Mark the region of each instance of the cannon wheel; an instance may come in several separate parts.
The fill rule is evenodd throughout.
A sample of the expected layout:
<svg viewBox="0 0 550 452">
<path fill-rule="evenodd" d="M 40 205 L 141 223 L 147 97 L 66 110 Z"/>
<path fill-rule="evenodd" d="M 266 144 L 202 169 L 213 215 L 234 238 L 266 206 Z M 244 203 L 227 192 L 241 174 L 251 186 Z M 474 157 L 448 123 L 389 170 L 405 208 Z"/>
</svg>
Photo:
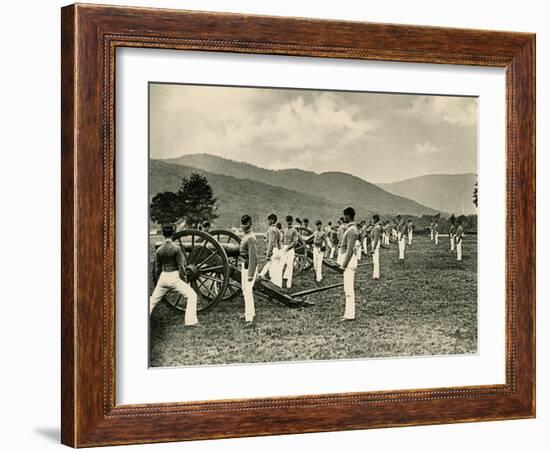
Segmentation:
<svg viewBox="0 0 550 452">
<path fill-rule="evenodd" d="M 297 275 L 311 267 L 312 265 L 308 257 L 308 250 L 306 242 L 300 237 L 295 247 L 294 268 L 294 275 Z"/>
<path fill-rule="evenodd" d="M 209 233 L 221 244 L 233 244 L 240 245 L 241 239 L 238 235 L 230 231 L 224 230 L 214 230 Z M 241 294 L 241 286 L 239 282 L 230 278 L 227 289 L 223 296 L 223 301 L 230 301 Z M 229 264 L 235 268 L 239 269 L 239 255 L 235 256 L 228 256 Z"/>
<path fill-rule="evenodd" d="M 189 229 L 174 233 L 173 242 L 181 248 L 187 260 L 186 273 L 188 282 L 198 295 L 197 306 L 197 311 L 204 311 L 210 308 L 223 299 L 229 284 L 229 260 L 223 248 L 213 236 L 200 230 Z M 163 299 L 170 307 L 180 311 L 185 311 L 187 301 L 179 293 L 169 292 Z"/>
</svg>

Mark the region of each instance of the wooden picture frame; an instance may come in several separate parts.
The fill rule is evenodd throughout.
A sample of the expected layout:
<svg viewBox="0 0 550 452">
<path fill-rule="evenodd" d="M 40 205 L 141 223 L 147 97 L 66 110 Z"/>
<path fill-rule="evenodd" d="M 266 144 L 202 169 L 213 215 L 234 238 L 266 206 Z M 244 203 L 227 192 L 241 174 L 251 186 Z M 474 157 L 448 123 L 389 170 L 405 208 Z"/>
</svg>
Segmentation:
<svg viewBox="0 0 550 452">
<path fill-rule="evenodd" d="M 75 447 L 188 440 L 462 422 L 527 418 L 535 417 L 535 38 L 534 34 L 305 19 L 75 4 L 62 8 L 62 369 L 62 443 Z M 317 395 L 309 396 L 120 406 L 115 404 L 115 122 L 115 50 L 119 47 L 138 47 L 302 56 L 501 67 L 506 69 L 506 384 L 499 385 Z"/>
</svg>

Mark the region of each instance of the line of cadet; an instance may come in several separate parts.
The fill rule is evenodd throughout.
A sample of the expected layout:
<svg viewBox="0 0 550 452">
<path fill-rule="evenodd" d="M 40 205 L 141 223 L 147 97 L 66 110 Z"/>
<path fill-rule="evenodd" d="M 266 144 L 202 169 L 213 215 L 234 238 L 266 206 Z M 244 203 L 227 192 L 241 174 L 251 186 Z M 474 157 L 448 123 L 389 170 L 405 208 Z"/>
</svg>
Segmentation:
<svg viewBox="0 0 550 452">
<path fill-rule="evenodd" d="M 355 273 L 362 256 L 371 254 L 373 261 L 373 279 L 380 279 L 380 248 L 389 246 L 391 241 L 398 242 L 399 262 L 404 262 L 406 242 L 412 246 L 414 231 L 414 226 L 411 220 L 405 221 L 399 214 L 394 220 L 381 222 L 379 216 L 375 214 L 368 224 L 364 221 L 356 224 L 354 207 L 347 207 L 335 226 L 329 221 L 325 228 L 320 220 L 315 221 L 315 230 L 310 230 L 308 219 L 301 220 L 290 215 L 285 217 L 286 226 L 282 227 L 274 213 L 268 216 L 268 228 L 264 237 L 266 244 L 266 262 L 262 270 L 258 272 L 258 250 L 256 236 L 252 228 L 252 218 L 248 215 L 241 216 L 241 226 L 244 234 L 240 242 L 241 270 L 241 284 L 245 308 L 245 320 L 248 324 L 253 322 L 255 315 L 253 288 L 258 277 L 269 278 L 277 286 L 288 289 L 292 288 L 295 254 L 295 250 L 301 235 L 298 229 L 312 239 L 313 265 L 316 282 L 322 281 L 322 263 L 325 258 L 334 259 L 343 271 L 345 302 L 344 314 L 341 320 L 350 321 L 355 319 Z M 150 300 L 150 314 L 168 291 L 173 290 L 184 296 L 187 301 L 184 323 L 188 326 L 197 325 L 197 294 L 190 285 L 185 282 L 185 257 L 180 247 L 173 243 L 172 236 L 176 229 L 173 224 L 163 225 L 164 244 L 157 249 L 155 256 L 155 264 L 157 283 Z M 464 234 L 461 221 L 453 218 L 449 227 L 450 252 L 456 252 L 457 260 L 462 260 L 462 245 Z M 439 242 L 439 226 L 436 219 L 429 224 L 430 239 L 436 246 Z M 205 231 L 209 230 L 211 224 L 207 222 L 202 226 Z"/>
</svg>

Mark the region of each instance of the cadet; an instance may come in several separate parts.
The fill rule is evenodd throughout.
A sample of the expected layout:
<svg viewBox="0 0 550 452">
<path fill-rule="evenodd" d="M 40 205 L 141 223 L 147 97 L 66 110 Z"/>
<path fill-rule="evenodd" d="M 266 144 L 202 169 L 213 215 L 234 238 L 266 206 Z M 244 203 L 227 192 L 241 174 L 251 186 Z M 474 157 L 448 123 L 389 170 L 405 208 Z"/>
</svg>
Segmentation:
<svg viewBox="0 0 550 452">
<path fill-rule="evenodd" d="M 252 322 L 255 315 L 255 310 L 253 294 L 253 288 L 257 274 L 257 243 L 255 235 L 252 229 L 252 218 L 248 215 L 242 215 L 241 220 L 242 228 L 245 235 L 241 239 L 239 251 L 240 255 L 243 259 L 241 266 L 241 285 L 244 299 L 245 309 L 245 322 Z"/>
<path fill-rule="evenodd" d="M 354 283 L 355 273 L 357 266 L 357 258 L 354 252 L 355 244 L 358 238 L 358 231 L 354 221 L 355 217 L 355 210 L 351 207 L 347 207 L 343 212 L 343 219 L 347 226 L 339 246 L 339 250 L 342 256 L 341 266 L 344 270 L 343 278 L 344 282 L 345 304 L 345 310 L 343 320 L 355 320 L 355 302 Z"/>
<path fill-rule="evenodd" d="M 331 242 L 332 247 L 331 250 L 329 258 L 333 260 L 335 255 L 338 256 L 338 246 L 339 242 L 338 237 L 338 231 L 336 227 L 337 226 L 333 226 L 331 231 L 329 235 Z"/>
<path fill-rule="evenodd" d="M 398 215 L 397 220 L 398 220 L 397 229 L 397 235 L 399 251 L 399 259 L 404 261 L 405 257 L 405 240 L 406 226 L 404 220 L 402 220 L 400 215 Z"/>
<path fill-rule="evenodd" d="M 413 234 L 414 226 L 411 219 L 410 221 L 410 218 L 407 224 L 408 242 L 409 247 L 411 245 L 412 245 Z"/>
<path fill-rule="evenodd" d="M 341 217 L 339 221 L 338 231 L 337 235 L 338 241 L 338 247 L 337 262 L 340 266 L 342 264 L 342 260 L 344 256 L 342 253 L 342 248 L 341 248 L 343 237 L 347 227 L 345 220 L 345 217 Z"/>
<path fill-rule="evenodd" d="M 275 225 L 277 221 L 277 217 L 274 213 L 267 217 L 269 226 L 265 234 L 266 242 L 266 263 L 260 273 L 260 277 L 265 277 L 268 273 L 272 282 L 277 286 L 282 287 L 282 279 L 281 256 L 280 254 L 281 250 L 281 238 L 279 231 Z"/>
<path fill-rule="evenodd" d="M 295 247 L 298 242 L 299 235 L 293 224 L 293 217 L 289 215 L 286 218 L 287 226 L 283 231 L 283 245 L 281 257 L 281 264 L 285 269 L 283 275 L 283 280 L 286 280 L 286 288 L 291 288 L 293 275 L 295 252 Z"/>
<path fill-rule="evenodd" d="M 325 232 L 329 241 L 330 246 L 328 248 L 325 253 L 327 257 L 332 257 L 333 252 L 332 251 L 332 222 L 328 221 L 327 225 L 324 229 Z"/>
<path fill-rule="evenodd" d="M 434 241 L 434 222 L 433 219 L 430 223 L 429 227 L 430 231 L 430 240 Z"/>
<path fill-rule="evenodd" d="M 172 238 L 176 228 L 175 224 L 167 224 L 162 226 L 162 230 L 165 241 L 157 250 L 155 254 L 155 262 L 154 269 L 157 280 L 156 286 L 150 298 L 150 302 L 149 306 L 151 314 L 156 305 L 160 302 L 168 291 L 173 290 L 181 294 L 187 301 L 184 322 L 186 326 L 189 326 L 198 324 L 197 313 L 197 295 L 190 285 L 184 282 L 185 276 L 185 268 L 186 262 L 184 254 L 181 248 L 173 243 Z"/>
<path fill-rule="evenodd" d="M 385 245 L 388 246 L 390 245 L 390 235 L 392 231 L 392 226 L 390 222 L 386 220 L 386 224 L 384 229 L 385 231 Z"/>
<path fill-rule="evenodd" d="M 308 235 L 314 234 L 313 233 L 313 232 L 309 227 L 309 219 L 305 218 L 303 220 L 303 226 L 307 231 Z"/>
<path fill-rule="evenodd" d="M 380 275 L 379 257 L 381 240 L 381 227 L 379 223 L 380 219 L 378 215 L 374 215 L 373 219 L 375 223 L 372 232 L 373 261 L 373 279 L 379 279 Z"/>
<path fill-rule="evenodd" d="M 433 226 L 433 233 L 435 244 L 436 245 L 438 244 L 439 228 L 439 226 L 437 220 L 435 220 Z"/>
<path fill-rule="evenodd" d="M 322 266 L 324 255 L 324 248 L 331 246 L 330 242 L 326 233 L 322 228 L 322 222 L 318 219 L 315 224 L 316 226 L 316 230 L 313 234 L 313 264 L 316 275 L 316 281 L 319 282 L 322 280 Z"/>
<path fill-rule="evenodd" d="M 450 247 L 450 251 L 453 252 L 455 248 L 455 223 L 454 225 L 455 220 L 453 216 L 450 221 L 449 230 Z"/>
<path fill-rule="evenodd" d="M 463 232 L 462 221 L 458 219 L 458 225 L 455 238 L 456 240 L 457 260 L 460 261 L 462 260 L 462 245 L 464 233 Z"/>
</svg>

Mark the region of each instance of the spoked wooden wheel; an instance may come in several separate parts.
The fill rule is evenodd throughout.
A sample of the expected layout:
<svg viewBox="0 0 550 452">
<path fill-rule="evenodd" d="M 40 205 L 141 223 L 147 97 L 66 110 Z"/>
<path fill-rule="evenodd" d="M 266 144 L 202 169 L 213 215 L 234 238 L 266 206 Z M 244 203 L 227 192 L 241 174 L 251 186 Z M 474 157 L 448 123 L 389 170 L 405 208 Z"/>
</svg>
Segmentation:
<svg viewBox="0 0 550 452">
<path fill-rule="evenodd" d="M 226 251 L 230 266 L 240 270 L 239 250 L 241 239 L 238 235 L 230 231 L 224 230 L 214 230 L 209 233 L 216 239 L 216 241 L 222 245 Z M 230 278 L 227 289 L 223 296 L 223 301 L 230 301 L 241 294 L 241 283 Z"/>
<path fill-rule="evenodd" d="M 294 275 L 297 275 L 311 266 L 311 263 L 308 257 L 308 250 L 307 245 L 303 239 L 299 238 L 298 242 L 294 248 L 295 252 L 294 261 Z"/>
<path fill-rule="evenodd" d="M 230 271 L 228 258 L 224 249 L 213 236 L 202 231 L 194 230 L 183 230 L 173 235 L 173 242 L 181 248 L 186 258 L 187 263 L 186 268 L 187 281 L 198 295 L 197 306 L 198 311 L 207 310 L 223 299 L 225 293 L 229 284 L 229 275 Z M 177 310 L 185 311 L 187 300 L 178 293 L 170 292 L 164 297 L 164 301 Z"/>
</svg>

